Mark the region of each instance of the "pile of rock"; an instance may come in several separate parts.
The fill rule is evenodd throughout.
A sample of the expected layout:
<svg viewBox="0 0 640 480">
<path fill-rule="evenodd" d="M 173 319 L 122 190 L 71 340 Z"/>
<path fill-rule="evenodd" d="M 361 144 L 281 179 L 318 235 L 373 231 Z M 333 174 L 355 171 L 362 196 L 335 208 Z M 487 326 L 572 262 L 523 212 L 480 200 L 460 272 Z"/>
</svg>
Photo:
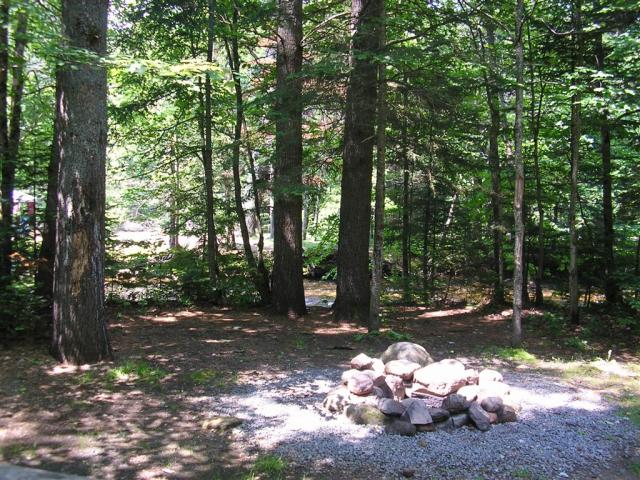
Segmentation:
<svg viewBox="0 0 640 480">
<path fill-rule="evenodd" d="M 511 396 L 510 389 L 499 372 L 488 369 L 479 372 L 465 367 L 459 360 L 447 359 L 436 362 L 422 346 L 409 342 L 393 343 L 379 358 L 372 358 L 362 353 L 351 359 L 351 369 L 343 373 L 341 385 L 328 393 L 323 403 L 323 407 L 333 413 L 343 413 L 356 424 L 385 426 L 385 431 L 390 434 L 410 435 L 423 431 L 447 430 L 469 425 L 483 431 L 490 429 L 493 423 L 516 422 L 520 404 Z"/>
</svg>

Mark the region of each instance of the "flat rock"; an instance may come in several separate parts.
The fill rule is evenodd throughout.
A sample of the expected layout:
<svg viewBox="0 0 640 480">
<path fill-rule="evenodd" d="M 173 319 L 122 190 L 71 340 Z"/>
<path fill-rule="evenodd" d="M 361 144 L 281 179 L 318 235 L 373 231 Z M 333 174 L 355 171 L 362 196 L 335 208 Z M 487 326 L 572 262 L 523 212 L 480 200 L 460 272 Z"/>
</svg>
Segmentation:
<svg viewBox="0 0 640 480">
<path fill-rule="evenodd" d="M 361 353 L 355 357 L 350 361 L 350 365 L 352 369 L 361 370 L 372 369 L 373 359 L 364 353 Z"/>
<path fill-rule="evenodd" d="M 381 398 L 378 402 L 378 407 L 380 411 L 387 415 L 394 416 L 400 416 L 405 413 L 406 407 L 401 402 L 391 399 L 385 398 Z"/>
<path fill-rule="evenodd" d="M 328 392 L 323 402 L 323 407 L 328 410 L 332 412 L 342 412 L 349 402 L 350 391 L 344 386 L 342 385 L 335 388 Z"/>
<path fill-rule="evenodd" d="M 421 366 L 425 366 L 434 362 L 431 356 L 421 345 L 410 342 L 398 342 L 389 346 L 381 356 L 380 358 L 383 363 L 387 363 L 394 360 L 406 360 L 417 363 Z"/>
<path fill-rule="evenodd" d="M 378 358 L 374 358 L 373 360 L 372 358 L 372 365 L 370 368 L 374 371 L 379 374 L 384 374 L 385 372 L 385 365 L 383 361 Z"/>
<path fill-rule="evenodd" d="M 363 404 L 361 405 L 349 405 L 345 410 L 345 416 L 354 423 L 360 425 L 374 425 L 383 426 L 389 423 L 391 418 L 382 413 L 377 407 L 369 405 Z"/>
<path fill-rule="evenodd" d="M 470 402 L 476 400 L 480 391 L 480 387 L 477 385 L 466 385 L 457 390 L 456 394 L 463 396 Z"/>
<path fill-rule="evenodd" d="M 402 401 L 402 403 L 406 409 L 401 418 L 415 425 L 421 425 L 434 423 L 430 415 L 426 403 L 418 399 L 406 399 Z"/>
<path fill-rule="evenodd" d="M 464 375 L 465 369 L 464 365 L 459 361 L 451 359 L 446 359 L 419 369 L 414 372 L 414 380 L 424 386 L 429 393 L 444 396 L 455 392 L 460 388 L 466 385 L 466 379 Z"/>
<path fill-rule="evenodd" d="M 350 392 L 356 395 L 367 395 L 373 392 L 374 383 L 370 376 L 366 374 L 360 372 L 354 375 L 348 380 L 347 385 Z"/>
<path fill-rule="evenodd" d="M 385 433 L 392 435 L 412 436 L 416 434 L 416 426 L 407 421 L 397 419 L 385 426 Z"/>
<path fill-rule="evenodd" d="M 342 373 L 341 378 L 342 383 L 346 385 L 351 378 L 355 375 L 359 373 L 360 373 L 360 371 L 356 369 L 350 369 Z"/>
<path fill-rule="evenodd" d="M 504 404 L 501 397 L 484 397 L 480 403 L 481 406 L 485 411 L 495 413 L 502 409 Z"/>
<path fill-rule="evenodd" d="M 459 413 L 461 414 L 456 414 L 451 416 L 451 421 L 454 428 L 459 428 L 463 426 L 468 425 L 470 422 L 470 418 L 468 414 L 466 413 Z"/>
<path fill-rule="evenodd" d="M 385 366 L 385 373 L 398 376 L 406 381 L 410 381 L 413 377 L 414 372 L 422 366 L 417 363 L 406 360 L 393 360 L 389 362 Z"/>
<path fill-rule="evenodd" d="M 437 408 L 441 408 L 445 397 L 437 395 L 431 393 L 424 387 L 419 384 L 414 383 L 412 388 L 407 390 L 407 395 L 411 398 L 417 398 L 422 400 L 426 403 L 428 407 Z"/>
<path fill-rule="evenodd" d="M 493 397 L 499 397 L 504 400 L 506 396 L 510 396 L 510 388 L 507 384 L 500 382 L 493 381 L 489 382 L 487 381 L 480 385 L 479 384 L 480 388 L 477 399 L 480 403 L 484 398 Z"/>
<path fill-rule="evenodd" d="M 491 423 L 491 419 L 487 412 L 476 402 L 472 402 L 469 408 L 468 414 L 475 427 L 482 431 L 486 431 L 490 429 Z"/>
</svg>

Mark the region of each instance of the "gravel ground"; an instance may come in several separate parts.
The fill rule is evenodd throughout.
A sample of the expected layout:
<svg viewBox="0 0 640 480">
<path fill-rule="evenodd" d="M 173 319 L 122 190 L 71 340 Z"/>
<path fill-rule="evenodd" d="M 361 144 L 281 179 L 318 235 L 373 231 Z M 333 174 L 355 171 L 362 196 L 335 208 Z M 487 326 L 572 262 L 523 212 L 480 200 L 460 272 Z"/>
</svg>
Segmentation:
<svg viewBox="0 0 640 480">
<path fill-rule="evenodd" d="M 324 394 L 339 382 L 341 369 L 315 369 L 291 372 L 288 376 L 245 384 L 224 395 L 210 399 L 212 414 L 232 415 L 245 419 L 244 424 L 234 431 L 235 440 L 245 443 L 247 450 L 272 451 L 281 455 L 302 471 L 315 472 L 330 478 L 402 478 L 401 472 L 406 469 L 415 471 L 413 478 L 422 479 L 605 478 L 603 468 L 610 467 L 612 460 L 631 454 L 639 441 L 639 432 L 629 419 L 616 415 L 613 406 L 595 392 L 565 385 L 551 378 L 536 374 L 502 372 L 523 407 L 518 423 L 495 425 L 486 434 L 466 427 L 452 432 L 419 433 L 414 437 L 385 436 L 381 428 L 356 426 L 341 416 L 335 417 L 325 414 L 320 407 Z"/>
</svg>

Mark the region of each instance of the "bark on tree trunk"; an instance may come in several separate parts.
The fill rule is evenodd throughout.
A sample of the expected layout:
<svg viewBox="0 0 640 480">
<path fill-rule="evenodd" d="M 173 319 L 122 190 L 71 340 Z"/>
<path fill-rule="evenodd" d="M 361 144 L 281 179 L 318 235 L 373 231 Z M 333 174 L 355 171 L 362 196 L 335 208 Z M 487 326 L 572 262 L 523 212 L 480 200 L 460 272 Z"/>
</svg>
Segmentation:
<svg viewBox="0 0 640 480">
<path fill-rule="evenodd" d="M 234 188 L 234 198 L 236 214 L 240 228 L 245 260 L 251 273 L 262 304 L 269 304 L 269 289 L 268 280 L 259 271 L 252 249 L 242 199 L 242 188 L 240 176 L 240 150 L 242 139 L 242 132 L 244 121 L 244 112 L 243 93 L 240 76 L 240 62 L 237 33 L 237 27 L 239 14 L 238 9 L 234 6 L 232 21 L 231 46 L 225 41 L 229 64 L 234 83 L 236 102 L 236 119 L 234 131 L 234 141 L 232 151 L 232 165 Z"/>
<path fill-rule="evenodd" d="M 608 304 L 613 304 L 619 301 L 620 294 L 615 275 L 614 239 L 612 187 L 611 171 L 612 167 L 611 150 L 611 131 L 608 116 L 608 111 L 605 109 L 600 118 L 600 125 L 602 169 L 602 182 L 603 196 L 602 200 L 603 210 L 603 248 L 604 270 L 604 285 L 605 299 Z M 604 72 L 605 53 L 601 32 L 596 37 L 596 65 L 599 71 Z M 597 86 L 604 89 L 604 82 L 600 81 Z"/>
<path fill-rule="evenodd" d="M 8 126 L 8 138 L 6 130 L 1 133 L 3 139 L 1 143 L 2 161 L 2 177 L 0 189 L 1 193 L 0 202 L 2 206 L 2 224 L 0 224 L 0 255 L 1 259 L 0 278 L 0 286 L 3 282 L 3 277 L 9 284 L 11 280 L 11 255 L 13 251 L 13 209 L 14 205 L 13 196 L 21 132 L 22 99 L 24 87 L 24 58 L 27 28 L 27 14 L 21 10 L 18 14 L 16 29 L 14 33 L 15 42 L 13 59 L 14 65 L 11 69 L 12 75 L 11 100 L 11 111 Z M 2 114 L 5 118 L 2 122 L 2 129 L 7 129 L 6 116 L 6 109 Z M 7 100 L 5 96 L 4 103 L 6 107 Z M 4 44 L 0 48 L 6 49 Z M 7 65 L 0 68 L 9 68 Z M 8 5 L 5 10 L 8 12 Z M 2 82 L 7 80 L 2 78 Z"/>
<path fill-rule="evenodd" d="M 492 299 L 493 303 L 500 304 L 504 303 L 504 264 L 502 210 L 501 177 L 501 165 L 499 151 L 499 139 L 501 124 L 499 93 L 497 82 L 495 55 L 493 51 L 495 47 L 495 37 L 494 28 L 491 22 L 487 22 L 486 31 L 487 36 L 489 73 L 485 75 L 485 86 L 490 116 L 489 139 L 489 153 L 488 158 L 492 184 L 491 199 L 492 217 L 491 224 L 493 243 L 493 266 L 495 278 Z"/>
<path fill-rule="evenodd" d="M 384 253 L 383 244 L 384 218 L 386 153 L 386 117 L 387 113 L 386 102 L 386 65 L 381 61 L 377 66 L 378 74 L 378 87 L 376 141 L 376 175 L 374 221 L 373 260 L 370 307 L 370 314 L 368 328 L 368 332 L 378 332 L 380 327 L 380 293 L 382 289 Z M 383 48 L 386 41 L 384 0 L 381 0 L 381 19 L 379 47 Z"/>
<path fill-rule="evenodd" d="M 277 80 L 276 121 L 276 159 L 274 167 L 273 189 L 274 203 L 274 262 L 272 282 L 272 302 L 276 311 L 291 318 L 296 318 L 306 314 L 306 309 L 302 271 L 302 188 L 302 80 L 300 76 L 302 64 L 302 0 L 279 0 L 279 22 L 277 36 Z"/>
<path fill-rule="evenodd" d="M 338 250 L 337 294 L 335 305 L 335 318 L 339 321 L 351 321 L 365 324 L 369 321 L 370 301 L 369 256 L 369 237 L 371 214 L 371 182 L 377 95 L 377 66 L 371 55 L 378 51 L 381 4 L 379 0 L 351 0 L 351 22 L 353 30 L 351 58 L 352 65 L 347 92 L 344 139 L 344 154 L 341 188 L 340 220 Z"/>
<path fill-rule="evenodd" d="M 521 325 L 523 301 L 523 257 L 524 235 L 523 207 L 525 183 L 524 174 L 524 165 L 522 147 L 523 86 L 523 71 L 524 71 L 522 30 L 524 18 L 524 7 L 523 0 L 516 0 L 515 27 L 516 88 L 514 138 L 515 150 L 514 154 L 515 172 L 514 213 L 515 232 L 514 251 L 513 300 L 512 336 L 511 342 L 515 347 L 522 342 L 522 330 Z"/>
<path fill-rule="evenodd" d="M 203 161 L 205 180 L 206 221 L 207 233 L 206 255 L 209 274 L 209 282 L 213 290 L 217 289 L 218 277 L 217 242 L 215 224 L 215 212 L 213 194 L 212 138 L 211 134 L 212 126 L 211 97 L 212 91 L 210 75 L 205 74 L 204 97 L 203 101 L 204 105 L 203 131 L 204 137 Z M 214 46 L 215 16 L 216 4 L 216 0 L 208 0 L 207 54 L 207 63 L 213 62 Z"/>
<path fill-rule="evenodd" d="M 4 164 L 8 156 L 9 146 L 8 98 L 9 58 L 9 27 L 10 23 L 9 14 L 9 0 L 2 0 L 0 7 L 0 131 L 0 161 Z M 4 172 L 2 172 L 1 186 L 2 190 L 0 200 L 0 210 L 2 217 L 0 224 L 0 287 L 7 285 L 11 282 L 11 256 L 13 227 L 12 220 L 12 190 L 8 190 L 5 184 Z"/>
<path fill-rule="evenodd" d="M 112 354 L 104 316 L 104 257 L 105 173 L 107 138 L 107 75 L 105 67 L 94 63 L 76 62 L 62 66 L 59 71 L 60 103 L 57 107 L 59 131 L 59 169 L 56 249 L 54 267 L 54 293 L 52 354 L 61 361 L 77 364 L 92 363 L 112 358 Z M 101 56 L 106 55 L 108 6 L 108 0 L 62 0 L 62 34 L 71 47 L 85 49 Z"/>
<path fill-rule="evenodd" d="M 408 94 L 407 87 L 405 86 L 402 93 L 403 101 L 403 110 L 402 108 L 403 117 L 401 125 L 401 153 L 403 172 L 403 192 L 402 215 L 402 269 L 403 287 L 405 299 L 407 301 L 410 271 L 409 252 L 409 211 L 410 207 L 409 196 L 409 185 L 410 171 L 408 151 L 407 126 L 408 102 Z M 405 75 L 404 82 L 406 84 L 407 80 Z"/>
<path fill-rule="evenodd" d="M 573 72 L 572 85 L 574 93 L 571 98 L 571 175 L 570 182 L 571 186 L 569 216 L 570 244 L 569 279 L 569 319 L 572 324 L 579 324 L 579 309 L 578 305 L 579 297 L 577 262 L 577 233 L 576 220 L 578 171 L 580 155 L 579 145 L 581 133 L 581 98 L 578 91 L 577 70 L 580 64 L 581 48 L 581 0 L 574 0 L 572 14 L 573 32 Z"/>
<path fill-rule="evenodd" d="M 56 108 L 54 124 L 54 132 L 51 150 L 51 155 L 47 173 L 47 192 L 44 216 L 44 226 L 42 232 L 42 240 L 36 277 L 36 292 L 47 300 L 49 304 L 52 302 L 53 294 L 53 274 L 56 234 L 57 191 L 59 163 L 59 120 L 61 116 L 57 110 L 59 107 L 61 99 L 60 81 L 56 73 Z"/>
</svg>

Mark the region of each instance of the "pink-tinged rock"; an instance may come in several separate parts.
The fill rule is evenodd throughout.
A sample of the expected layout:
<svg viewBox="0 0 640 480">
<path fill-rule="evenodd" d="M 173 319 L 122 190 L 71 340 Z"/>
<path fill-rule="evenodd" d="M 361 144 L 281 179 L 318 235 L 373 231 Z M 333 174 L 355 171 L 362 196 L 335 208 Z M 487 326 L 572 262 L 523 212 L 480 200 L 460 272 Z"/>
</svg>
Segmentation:
<svg viewBox="0 0 640 480">
<path fill-rule="evenodd" d="M 498 416 L 496 413 L 492 412 L 487 412 L 487 417 L 488 415 L 491 424 L 495 424 L 498 423 Z"/>
<path fill-rule="evenodd" d="M 474 425 L 481 431 L 486 431 L 490 429 L 491 423 L 491 419 L 488 412 L 484 411 L 480 405 L 476 402 L 472 402 L 469 408 L 468 413 L 469 416 Z"/>
<path fill-rule="evenodd" d="M 384 374 L 385 372 L 385 365 L 383 361 L 377 358 L 372 359 L 372 364 L 371 369 L 377 373 L 380 374 Z"/>
<path fill-rule="evenodd" d="M 355 375 L 360 373 L 360 371 L 355 369 L 351 369 L 342 373 L 341 377 L 342 383 L 346 385 L 348 383 L 349 379 L 353 377 Z"/>
<path fill-rule="evenodd" d="M 486 398 L 491 397 L 499 397 L 503 399 L 510 395 L 510 387 L 506 384 L 501 382 L 497 382 L 486 382 L 480 385 L 480 389 L 477 400 L 480 402 Z"/>
<path fill-rule="evenodd" d="M 347 385 L 348 388 L 351 393 L 362 396 L 372 393 L 374 385 L 373 381 L 367 374 L 359 373 L 354 375 L 348 380 Z"/>
<path fill-rule="evenodd" d="M 373 361 L 373 359 L 364 353 L 360 353 L 360 354 L 353 358 L 350 363 L 352 369 L 361 370 L 371 369 Z"/>
<path fill-rule="evenodd" d="M 402 403 L 406 409 L 401 418 L 408 421 L 414 425 L 424 425 L 433 423 L 433 420 L 430 415 L 426 403 L 418 399 L 409 398 L 402 401 Z"/>
<path fill-rule="evenodd" d="M 522 409 L 521 403 L 512 395 L 508 395 L 510 396 L 503 397 L 503 402 L 505 406 L 509 406 L 512 409 L 517 413 L 521 411 Z"/>
<path fill-rule="evenodd" d="M 474 385 L 478 384 L 479 376 L 479 374 L 476 370 L 472 369 L 466 369 L 463 375 L 466 381 L 467 385 Z"/>
<path fill-rule="evenodd" d="M 503 382 L 503 375 L 495 370 L 489 369 L 484 369 L 479 373 L 478 378 L 478 384 L 481 386 L 489 382 Z"/>
<path fill-rule="evenodd" d="M 424 386 L 429 393 L 442 396 L 445 396 L 455 392 L 462 387 L 466 385 L 466 379 L 464 375 L 465 369 L 463 364 L 457 360 L 447 359 L 427 366 L 417 370 L 414 373 L 414 380 Z"/>
<path fill-rule="evenodd" d="M 410 381 L 413 377 L 414 372 L 421 367 L 418 363 L 413 362 L 406 360 L 392 360 L 385 365 L 385 373 L 398 376 L 406 381 Z"/>
<path fill-rule="evenodd" d="M 480 402 L 481 406 L 484 410 L 488 412 L 495 413 L 502 409 L 504 404 L 501 397 L 486 397 Z"/>
<path fill-rule="evenodd" d="M 441 408 L 443 401 L 445 397 L 431 394 L 425 387 L 420 385 L 421 384 L 414 383 L 412 388 L 406 390 L 408 397 L 413 398 L 417 398 L 423 400 L 428 406 L 434 408 Z"/>
<path fill-rule="evenodd" d="M 467 385 L 460 388 L 456 393 L 459 395 L 463 396 L 470 402 L 476 400 L 477 396 L 480 391 L 480 387 L 476 385 Z"/>
</svg>

